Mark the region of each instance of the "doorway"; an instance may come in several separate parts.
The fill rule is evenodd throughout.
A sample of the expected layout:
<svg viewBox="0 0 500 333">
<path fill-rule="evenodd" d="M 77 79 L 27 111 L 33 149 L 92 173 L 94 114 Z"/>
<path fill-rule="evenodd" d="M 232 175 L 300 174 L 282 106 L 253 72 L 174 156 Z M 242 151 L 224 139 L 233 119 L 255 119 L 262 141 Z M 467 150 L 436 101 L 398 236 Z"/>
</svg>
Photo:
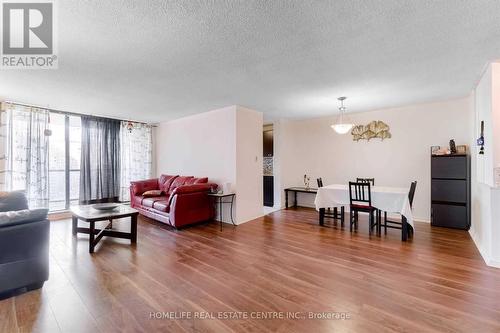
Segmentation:
<svg viewBox="0 0 500 333">
<path fill-rule="evenodd" d="M 264 125 L 263 132 L 263 198 L 263 205 L 266 207 L 274 207 L 274 142 L 273 125 L 271 124 L 269 125 Z"/>
</svg>

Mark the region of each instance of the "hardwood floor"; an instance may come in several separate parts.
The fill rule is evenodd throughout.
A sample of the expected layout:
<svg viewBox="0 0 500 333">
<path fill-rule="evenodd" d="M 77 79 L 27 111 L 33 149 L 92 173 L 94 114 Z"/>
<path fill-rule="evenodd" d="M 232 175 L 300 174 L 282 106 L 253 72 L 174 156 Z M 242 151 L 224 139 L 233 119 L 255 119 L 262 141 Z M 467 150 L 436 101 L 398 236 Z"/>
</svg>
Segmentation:
<svg viewBox="0 0 500 333">
<path fill-rule="evenodd" d="M 489 268 L 485 265 L 467 232 L 431 227 L 427 224 L 417 223 L 414 239 L 402 244 L 398 230 L 389 230 L 387 235 L 368 237 L 367 219 L 361 220 L 358 232 L 351 234 L 348 227 L 341 229 L 328 220 L 325 227 L 318 226 L 316 211 L 308 209 L 290 209 L 276 212 L 235 228 L 227 224 L 221 232 L 216 222 L 176 231 L 141 217 L 138 226 L 138 245 L 132 246 L 126 240 L 104 239 L 91 256 L 88 252 L 88 235 L 71 236 L 71 220 L 53 221 L 51 225 L 51 276 L 43 289 L 0 301 L 0 332 L 232 332 L 500 332 L 500 269 Z M 248 315 L 250 318 L 220 319 L 154 319 L 151 315 L 159 312 L 160 316 L 175 312 L 176 316 L 212 313 L 216 315 Z M 307 319 L 309 311 L 316 314 L 343 313 L 348 319 Z M 272 313 L 276 315 L 294 315 L 299 318 L 272 319 L 254 318 Z"/>
</svg>

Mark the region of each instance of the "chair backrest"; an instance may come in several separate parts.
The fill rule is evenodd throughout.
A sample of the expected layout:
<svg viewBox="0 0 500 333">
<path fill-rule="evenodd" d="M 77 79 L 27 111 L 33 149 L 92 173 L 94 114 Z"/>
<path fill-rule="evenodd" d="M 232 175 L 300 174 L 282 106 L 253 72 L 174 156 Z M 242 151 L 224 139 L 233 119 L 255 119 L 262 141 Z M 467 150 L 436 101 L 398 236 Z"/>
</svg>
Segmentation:
<svg viewBox="0 0 500 333">
<path fill-rule="evenodd" d="M 371 186 L 370 182 L 349 182 L 349 188 L 350 204 L 367 203 L 369 207 L 370 205 L 371 207 Z"/>
<path fill-rule="evenodd" d="M 409 199 L 410 207 L 412 207 L 414 197 L 416 189 L 417 183 L 417 181 L 413 181 L 411 184 L 408 197 Z"/>
<path fill-rule="evenodd" d="M 360 183 L 361 182 L 366 182 L 371 183 L 372 186 L 375 186 L 375 179 L 373 178 L 356 178 L 356 182 Z"/>
<path fill-rule="evenodd" d="M 323 186 L 323 182 L 321 177 L 319 178 L 317 178 L 317 184 L 318 188 L 324 187 Z"/>
</svg>

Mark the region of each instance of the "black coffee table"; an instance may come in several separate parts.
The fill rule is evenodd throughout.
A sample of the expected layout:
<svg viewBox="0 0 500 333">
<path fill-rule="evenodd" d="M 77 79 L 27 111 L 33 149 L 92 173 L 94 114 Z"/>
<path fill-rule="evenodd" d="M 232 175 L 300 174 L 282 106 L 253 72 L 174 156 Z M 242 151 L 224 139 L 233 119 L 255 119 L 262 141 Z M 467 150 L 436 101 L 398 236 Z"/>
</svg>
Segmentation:
<svg viewBox="0 0 500 333">
<path fill-rule="evenodd" d="M 126 239 L 130 239 L 132 244 L 137 243 L 137 221 L 138 211 L 127 205 L 119 205 L 116 209 L 104 211 L 93 208 L 93 205 L 78 205 L 76 206 L 71 206 L 70 210 L 72 214 L 72 232 L 75 237 L 79 233 L 89 234 L 89 253 L 94 253 L 95 246 L 99 243 L 103 236 Z M 131 225 L 131 229 L 130 233 L 113 230 L 110 228 L 114 219 L 124 218 L 126 217 L 130 217 Z M 95 222 L 108 221 L 108 225 L 102 229 L 95 229 Z M 79 220 L 89 223 L 89 227 L 78 227 L 78 220 Z"/>
</svg>

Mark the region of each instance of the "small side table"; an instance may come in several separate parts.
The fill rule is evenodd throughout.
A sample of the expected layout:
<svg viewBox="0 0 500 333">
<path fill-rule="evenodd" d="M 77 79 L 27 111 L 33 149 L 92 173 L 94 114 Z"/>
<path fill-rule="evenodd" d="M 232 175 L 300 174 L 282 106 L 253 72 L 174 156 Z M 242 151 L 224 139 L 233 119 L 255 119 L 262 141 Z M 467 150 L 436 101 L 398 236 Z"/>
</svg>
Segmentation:
<svg viewBox="0 0 500 333">
<path fill-rule="evenodd" d="M 209 193 L 208 196 L 214 198 L 214 202 L 215 206 L 219 205 L 219 214 L 220 228 L 222 232 L 223 214 L 223 204 L 230 204 L 230 214 L 231 222 L 235 227 L 236 225 L 233 219 L 233 205 L 235 197 L 235 193 Z"/>
</svg>

